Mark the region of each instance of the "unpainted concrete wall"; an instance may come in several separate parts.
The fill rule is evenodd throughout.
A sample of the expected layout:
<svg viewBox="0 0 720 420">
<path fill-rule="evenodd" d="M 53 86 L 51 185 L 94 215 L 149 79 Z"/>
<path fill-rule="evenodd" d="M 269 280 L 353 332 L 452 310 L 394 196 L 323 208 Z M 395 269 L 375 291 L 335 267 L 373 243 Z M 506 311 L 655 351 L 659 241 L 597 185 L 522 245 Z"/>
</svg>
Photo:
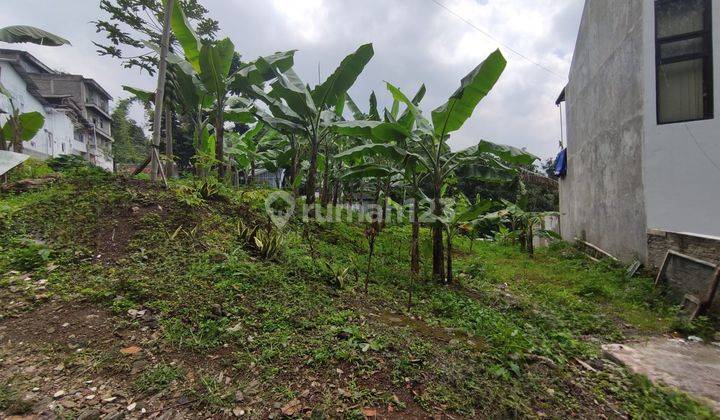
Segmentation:
<svg viewBox="0 0 720 420">
<path fill-rule="evenodd" d="M 641 161 L 642 155 L 644 125 L 643 58 L 643 0 L 586 0 L 566 93 L 568 140 L 568 174 L 560 183 L 561 232 L 566 241 L 584 235 L 587 241 L 602 248 L 623 260 L 631 260 L 636 257 L 644 261 L 646 256 L 646 222 Z"/>
</svg>

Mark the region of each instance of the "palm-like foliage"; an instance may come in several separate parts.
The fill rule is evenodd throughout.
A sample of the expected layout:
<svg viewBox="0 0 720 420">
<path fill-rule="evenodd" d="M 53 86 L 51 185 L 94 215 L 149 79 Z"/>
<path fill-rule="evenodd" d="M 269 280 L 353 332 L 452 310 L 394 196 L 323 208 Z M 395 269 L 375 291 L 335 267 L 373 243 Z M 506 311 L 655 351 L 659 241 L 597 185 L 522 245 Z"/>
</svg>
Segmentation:
<svg viewBox="0 0 720 420">
<path fill-rule="evenodd" d="M 320 148 L 324 142 L 330 140 L 329 125 L 337 121 L 337 114 L 331 111 L 333 107 L 340 108 L 345 101 L 345 94 L 354 83 L 374 54 L 372 44 L 365 44 L 342 60 L 337 69 L 321 84 L 311 90 L 291 68 L 281 72 L 272 66 L 265 66 L 274 70 L 276 79 L 272 84 L 268 93 L 256 86 L 250 88 L 243 86 L 237 87 L 254 94 L 254 97 L 264 103 L 272 113 L 256 112 L 257 117 L 272 127 L 282 131 L 289 130 L 296 134 L 305 136 L 309 142 L 309 165 L 306 184 L 306 204 L 311 205 L 315 203 L 316 181 Z M 266 64 L 259 60 L 258 64 Z"/>
<path fill-rule="evenodd" d="M 254 88 L 261 89 L 262 85 L 292 67 L 294 51 L 273 54 L 250 63 L 241 63 L 237 71 L 231 71 L 235 51 L 233 43 L 227 38 L 217 41 L 201 41 L 187 20 L 181 7 L 175 7 L 171 19 L 173 33 L 182 47 L 185 59 L 171 56 L 169 60 L 180 68 L 185 74 L 180 80 L 182 96 L 188 108 L 197 109 L 200 115 L 207 106 L 212 106 L 211 113 L 213 121 L 215 146 L 214 151 L 218 169 L 218 175 L 222 178 L 224 174 L 224 123 L 228 121 L 251 123 L 255 121 L 253 114 L 254 108 L 250 100 L 236 100 L 232 110 L 225 109 L 233 92 L 248 93 Z M 200 141 L 205 129 L 203 119 L 199 117 L 194 120 L 198 124 L 196 135 Z M 211 105 L 207 104 L 210 97 Z"/>
<path fill-rule="evenodd" d="M 17 25 L 15 26 L 10 26 L 0 29 L 0 42 L 15 43 L 32 43 L 45 46 L 53 46 L 70 45 L 69 41 L 59 36 L 46 31 L 42 29 L 31 26 L 23 25 Z"/>
</svg>

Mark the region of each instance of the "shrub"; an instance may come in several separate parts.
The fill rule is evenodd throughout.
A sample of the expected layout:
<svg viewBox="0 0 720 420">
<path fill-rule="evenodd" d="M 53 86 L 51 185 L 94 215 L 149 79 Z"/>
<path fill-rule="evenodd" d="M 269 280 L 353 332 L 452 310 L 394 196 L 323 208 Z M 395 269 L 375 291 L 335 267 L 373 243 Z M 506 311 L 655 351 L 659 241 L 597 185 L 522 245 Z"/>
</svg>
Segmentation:
<svg viewBox="0 0 720 420">
<path fill-rule="evenodd" d="M 52 170 L 60 172 L 78 168 L 83 167 L 92 166 L 89 162 L 82 157 L 77 155 L 63 155 L 57 157 L 46 160 L 45 162 Z"/>
<path fill-rule="evenodd" d="M 256 233 L 254 238 L 254 242 L 258 253 L 261 258 L 267 260 L 275 258 L 281 251 L 284 244 L 284 240 L 281 234 L 277 231 L 261 230 Z"/>
<path fill-rule="evenodd" d="M 8 174 L 8 181 L 15 181 L 23 179 L 39 178 L 54 172 L 52 168 L 48 166 L 47 161 L 44 161 L 33 158 L 29 158 L 25 162 L 13 169 Z"/>
<path fill-rule="evenodd" d="M 8 268 L 24 272 L 32 271 L 45 265 L 50 258 L 51 251 L 43 244 L 30 240 L 19 240 L 11 242 L 9 249 L 5 250 L 6 256 L 8 263 Z"/>
</svg>

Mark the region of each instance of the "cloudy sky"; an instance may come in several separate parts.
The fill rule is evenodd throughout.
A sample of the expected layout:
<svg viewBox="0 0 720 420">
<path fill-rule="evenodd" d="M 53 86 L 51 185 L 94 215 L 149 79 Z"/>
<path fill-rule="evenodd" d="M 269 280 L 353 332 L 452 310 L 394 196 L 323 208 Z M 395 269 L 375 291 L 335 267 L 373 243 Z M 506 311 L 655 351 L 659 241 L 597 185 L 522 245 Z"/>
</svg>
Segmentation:
<svg viewBox="0 0 720 420">
<path fill-rule="evenodd" d="M 375 56 L 350 92 L 353 98 L 365 109 L 370 91 L 375 89 L 382 105 L 389 105 L 389 96 L 384 89 L 384 81 L 389 81 L 412 94 L 422 82 L 426 84 L 428 92 L 422 104 L 426 112 L 443 103 L 457 87 L 461 78 L 496 48 L 500 48 L 508 60 L 507 69 L 493 91 L 479 106 L 473 116 L 451 141 L 454 150 L 471 145 L 482 139 L 523 147 L 542 157 L 552 156 L 557 152 L 560 133 L 559 115 L 554 101 L 566 81 L 583 5 L 583 0 L 436 0 L 481 30 L 491 34 L 490 38 L 430 0 L 202 0 L 213 18 L 220 22 L 221 36 L 229 36 L 246 60 L 281 50 L 296 49 L 296 69 L 305 80 L 314 84 L 317 80 L 319 67 L 321 77 L 327 77 L 344 56 L 366 42 L 374 43 Z M 3 0 L 0 26 L 26 24 L 41 27 L 69 39 L 73 45 L 56 48 L 22 45 L 53 68 L 94 78 L 116 97 L 125 97 L 120 85 L 125 84 L 153 89 L 153 79 L 137 70 L 124 69 L 117 60 L 97 55 L 92 41 L 100 39 L 91 22 L 101 16 L 97 0 Z M 509 49 L 520 52 L 527 60 Z"/>
</svg>

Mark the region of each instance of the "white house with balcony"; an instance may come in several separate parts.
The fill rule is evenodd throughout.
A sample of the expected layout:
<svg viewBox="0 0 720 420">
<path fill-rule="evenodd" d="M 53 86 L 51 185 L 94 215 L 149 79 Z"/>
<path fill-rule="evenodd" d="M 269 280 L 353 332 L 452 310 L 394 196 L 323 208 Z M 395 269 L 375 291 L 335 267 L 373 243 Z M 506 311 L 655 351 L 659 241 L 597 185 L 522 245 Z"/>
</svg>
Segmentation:
<svg viewBox="0 0 720 420">
<path fill-rule="evenodd" d="M 96 165 L 110 171 L 113 170 L 111 122 L 108 105 L 112 97 L 95 81 L 82 76 L 60 73 L 51 69 L 27 52 L 16 50 L 0 49 L 0 82 L 10 92 L 14 106 L 22 112 L 40 112 L 45 118 L 44 128 L 32 139 L 23 144 L 24 153 L 41 158 L 53 157 L 68 154 L 80 155 Z M 0 123 L 7 119 L 6 113 L 12 112 L 9 99 L 0 94 L 0 108 L 6 115 L 0 114 Z"/>
<path fill-rule="evenodd" d="M 560 181 L 561 232 L 566 239 L 582 238 L 624 260 L 637 259 L 657 267 L 668 249 L 672 248 L 720 264 L 720 0 L 586 0 L 567 86 L 558 101 L 566 104 L 567 138 L 567 173 Z"/>
</svg>

